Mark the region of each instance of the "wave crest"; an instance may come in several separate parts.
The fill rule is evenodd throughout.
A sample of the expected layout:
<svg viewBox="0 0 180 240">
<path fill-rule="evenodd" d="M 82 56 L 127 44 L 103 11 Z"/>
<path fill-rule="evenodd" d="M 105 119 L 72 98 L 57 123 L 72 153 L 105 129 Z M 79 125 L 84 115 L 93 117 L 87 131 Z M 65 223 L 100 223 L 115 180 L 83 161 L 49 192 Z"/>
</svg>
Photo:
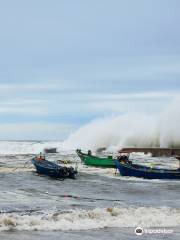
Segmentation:
<svg viewBox="0 0 180 240">
<path fill-rule="evenodd" d="M 44 230 L 46 231 L 51 230 L 79 230 L 96 229 L 108 227 L 134 227 L 138 226 L 147 227 L 175 227 L 180 226 L 180 209 L 173 209 L 165 207 L 158 208 L 146 207 L 132 208 L 134 207 L 124 208 L 120 208 L 114 207 L 112 208 L 98 208 L 91 210 L 72 210 L 71 212 L 65 213 L 55 211 L 47 213 L 19 214 L 15 213 L 7 214 L 9 213 L 4 213 L 0 215 L 0 231 L 17 230 L 21 231 Z"/>
</svg>

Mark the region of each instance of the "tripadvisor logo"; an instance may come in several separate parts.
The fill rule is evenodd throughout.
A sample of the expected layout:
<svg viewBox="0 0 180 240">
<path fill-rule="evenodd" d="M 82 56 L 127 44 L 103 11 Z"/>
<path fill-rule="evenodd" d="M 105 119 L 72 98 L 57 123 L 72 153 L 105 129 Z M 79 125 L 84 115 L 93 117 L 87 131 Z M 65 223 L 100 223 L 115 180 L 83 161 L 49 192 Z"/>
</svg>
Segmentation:
<svg viewBox="0 0 180 240">
<path fill-rule="evenodd" d="M 138 226 L 135 230 L 135 234 L 140 236 L 141 235 L 143 234 L 143 228 L 139 227 Z"/>
</svg>

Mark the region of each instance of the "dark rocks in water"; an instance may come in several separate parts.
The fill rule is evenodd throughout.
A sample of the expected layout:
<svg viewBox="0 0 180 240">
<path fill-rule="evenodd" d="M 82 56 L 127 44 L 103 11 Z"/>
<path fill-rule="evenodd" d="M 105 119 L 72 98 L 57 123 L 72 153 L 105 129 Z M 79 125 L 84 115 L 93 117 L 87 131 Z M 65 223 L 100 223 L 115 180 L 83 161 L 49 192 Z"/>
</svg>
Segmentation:
<svg viewBox="0 0 180 240">
<path fill-rule="evenodd" d="M 45 148 L 44 151 L 46 153 L 57 153 L 57 148 Z"/>
</svg>

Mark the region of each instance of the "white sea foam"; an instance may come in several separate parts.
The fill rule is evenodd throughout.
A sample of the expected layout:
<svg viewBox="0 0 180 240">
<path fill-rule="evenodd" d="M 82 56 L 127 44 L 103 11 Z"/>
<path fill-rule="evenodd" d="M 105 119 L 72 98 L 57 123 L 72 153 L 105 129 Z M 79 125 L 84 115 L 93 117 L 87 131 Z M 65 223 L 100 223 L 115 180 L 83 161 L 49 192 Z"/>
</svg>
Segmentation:
<svg viewBox="0 0 180 240">
<path fill-rule="evenodd" d="M 22 142 L 18 141 L 0 141 L 0 153 L 1 155 L 12 154 L 36 154 L 42 152 L 45 148 L 58 147 L 59 147 L 60 143 L 61 142 L 36 142 L 26 141 Z"/>
<path fill-rule="evenodd" d="M 175 227 L 180 226 L 180 209 L 172 209 L 165 207 L 159 208 L 143 207 L 135 208 L 131 207 L 127 208 L 108 208 L 106 209 L 98 208 L 91 210 L 73 210 L 67 213 L 53 212 L 37 214 L 20 214 L 14 213 L 8 214 L 6 213 L 0 214 L 0 231 L 15 230 L 23 231 L 24 230 L 43 230 L 47 231 L 52 230 L 77 230 L 96 229 L 108 227 L 134 227 L 138 226 L 147 227 Z"/>
<path fill-rule="evenodd" d="M 78 148 L 95 150 L 102 147 L 108 148 L 110 150 L 115 150 L 124 147 L 180 147 L 180 110 L 179 106 L 180 102 L 180 99 L 176 99 L 167 109 L 160 114 L 155 116 L 144 115 L 136 114 L 129 114 L 95 120 L 84 126 L 79 129 L 70 136 L 61 146 L 61 148 L 68 149 Z"/>
</svg>

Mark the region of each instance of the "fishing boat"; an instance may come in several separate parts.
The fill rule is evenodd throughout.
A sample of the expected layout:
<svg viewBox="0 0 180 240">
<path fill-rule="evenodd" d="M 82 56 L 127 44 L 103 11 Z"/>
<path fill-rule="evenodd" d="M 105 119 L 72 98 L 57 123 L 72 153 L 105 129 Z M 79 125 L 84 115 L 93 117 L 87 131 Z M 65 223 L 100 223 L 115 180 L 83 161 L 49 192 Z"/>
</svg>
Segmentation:
<svg viewBox="0 0 180 240">
<path fill-rule="evenodd" d="M 92 155 L 90 149 L 87 154 L 85 153 L 81 153 L 83 152 L 79 149 L 77 149 L 76 152 L 79 157 L 84 164 L 86 165 L 98 167 L 109 168 L 115 168 L 115 163 L 112 156 L 104 157 L 100 157 L 94 156 Z"/>
<path fill-rule="evenodd" d="M 44 151 L 46 154 L 51 153 L 57 153 L 57 148 L 45 148 Z"/>
<path fill-rule="evenodd" d="M 40 174 L 49 176 L 49 177 L 61 179 L 70 178 L 75 179 L 77 172 L 73 167 L 69 167 L 61 166 L 53 162 L 47 160 L 43 157 L 42 156 L 38 157 L 34 157 L 31 161 L 35 167 L 37 172 Z"/>
<path fill-rule="evenodd" d="M 153 168 L 137 164 L 134 164 L 127 158 L 124 159 L 121 157 L 115 160 L 115 162 L 116 168 L 118 169 L 121 176 L 128 176 L 141 178 L 150 179 L 179 179 L 180 181 L 180 167 L 174 170 L 169 169 L 165 169 Z"/>
</svg>

